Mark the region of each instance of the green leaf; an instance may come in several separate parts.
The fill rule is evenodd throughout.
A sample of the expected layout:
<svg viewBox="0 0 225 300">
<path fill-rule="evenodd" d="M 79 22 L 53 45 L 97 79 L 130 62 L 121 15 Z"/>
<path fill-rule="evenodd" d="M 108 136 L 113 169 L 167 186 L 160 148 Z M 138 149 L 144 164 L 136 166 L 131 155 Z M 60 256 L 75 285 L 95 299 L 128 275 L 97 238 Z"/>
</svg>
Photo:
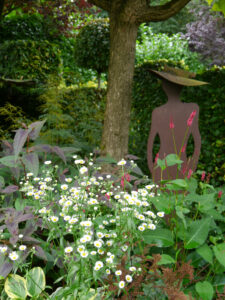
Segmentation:
<svg viewBox="0 0 225 300">
<path fill-rule="evenodd" d="M 196 248 L 203 244 L 205 241 L 208 235 L 210 223 L 211 223 L 211 217 L 195 221 L 191 223 L 188 229 L 187 236 L 184 248 L 187 249 L 191 249 Z"/>
<path fill-rule="evenodd" d="M 170 190 L 179 188 L 180 189 L 187 189 L 188 187 L 188 185 L 186 181 L 182 179 L 177 179 L 169 181 L 166 185 L 168 189 L 169 188 Z"/>
<path fill-rule="evenodd" d="M 155 228 L 157 229 L 153 231 L 147 231 L 143 232 L 143 239 L 146 244 L 155 244 L 159 247 L 169 247 L 173 245 L 174 243 L 173 237 L 171 231 L 167 229 L 159 229 Z"/>
<path fill-rule="evenodd" d="M 161 254 L 161 260 L 156 264 L 161 265 L 175 263 L 175 260 L 170 256 L 166 254 Z"/>
<path fill-rule="evenodd" d="M 15 202 L 15 207 L 17 211 L 22 211 L 24 208 L 26 204 L 26 203 L 25 199 L 23 199 L 17 198 Z"/>
<path fill-rule="evenodd" d="M 26 299 L 27 295 L 26 283 L 25 279 L 18 275 L 14 274 L 10 274 L 7 278 L 5 282 L 4 289 L 7 294 L 11 299 L 15 299 L 19 300 Z"/>
<path fill-rule="evenodd" d="M 213 264 L 213 253 L 210 247 L 206 244 L 205 244 L 196 250 L 197 252 L 203 259 L 211 264 Z"/>
<path fill-rule="evenodd" d="M 225 268 L 225 243 L 221 243 L 223 244 L 219 244 L 213 247 L 213 250 L 216 257 L 220 264 L 224 266 Z"/>
<path fill-rule="evenodd" d="M 179 209 L 182 207 L 177 206 L 176 208 L 176 212 L 177 216 L 181 219 L 184 225 L 184 228 L 187 229 L 187 226 L 184 214 L 183 213 L 182 209 Z"/>
<path fill-rule="evenodd" d="M 166 159 L 166 164 L 167 166 L 171 166 L 179 164 L 182 164 L 183 162 L 184 161 L 180 160 L 178 155 L 174 154 L 170 154 L 166 156 L 165 161 Z"/>
<path fill-rule="evenodd" d="M 45 274 L 42 269 L 43 268 L 37 267 L 35 267 L 28 272 L 27 277 L 27 287 L 28 295 L 32 297 L 35 297 L 39 295 L 45 288 Z"/>
<path fill-rule="evenodd" d="M 202 282 L 199 282 L 195 284 L 195 288 L 200 297 L 205 300 L 209 300 L 213 299 L 214 290 L 213 287 L 210 282 L 206 281 Z"/>
<path fill-rule="evenodd" d="M 157 166 L 158 166 L 163 170 L 167 169 L 166 168 L 165 160 L 162 160 L 158 158 L 157 162 Z"/>
<path fill-rule="evenodd" d="M 174 211 L 174 201 L 173 201 L 170 199 L 169 199 L 168 195 L 162 194 L 160 196 L 156 196 L 151 198 L 151 201 L 154 205 L 158 212 L 159 211 L 163 211 L 166 213 L 164 214 L 169 214 L 173 209 Z"/>
</svg>

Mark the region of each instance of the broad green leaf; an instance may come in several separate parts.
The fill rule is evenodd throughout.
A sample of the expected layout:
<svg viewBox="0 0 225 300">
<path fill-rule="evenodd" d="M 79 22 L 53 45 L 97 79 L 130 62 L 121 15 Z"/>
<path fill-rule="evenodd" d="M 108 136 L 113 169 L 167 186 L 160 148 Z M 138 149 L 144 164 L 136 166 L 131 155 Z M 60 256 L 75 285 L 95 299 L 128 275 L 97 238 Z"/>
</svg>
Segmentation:
<svg viewBox="0 0 225 300">
<path fill-rule="evenodd" d="M 25 199 L 17 198 L 15 202 L 15 207 L 17 211 L 22 211 L 26 205 L 26 203 Z"/>
<path fill-rule="evenodd" d="M 178 208 L 180 207 L 176 207 L 176 212 L 177 216 L 181 219 L 184 225 L 184 228 L 187 229 L 187 225 L 186 222 L 185 217 L 181 209 Z"/>
<path fill-rule="evenodd" d="M 11 299 L 15 299 L 19 300 L 26 299 L 27 295 L 26 283 L 25 279 L 18 275 L 14 274 L 10 274 L 7 278 L 5 282 L 4 289 L 7 294 Z"/>
<path fill-rule="evenodd" d="M 169 188 L 170 190 L 174 188 L 175 189 L 179 188 L 180 189 L 187 189 L 188 187 L 188 185 L 186 181 L 182 179 L 177 179 L 169 181 L 166 185 L 168 189 Z"/>
<path fill-rule="evenodd" d="M 0 159 L 0 163 L 6 166 L 11 167 L 15 167 L 17 163 L 16 157 L 13 155 L 9 155 L 11 156 L 6 156 Z"/>
<path fill-rule="evenodd" d="M 197 292 L 201 298 L 201 299 L 208 300 L 214 299 L 213 298 L 214 291 L 213 287 L 210 282 L 206 281 L 202 282 L 199 282 L 195 284 L 195 288 Z"/>
<path fill-rule="evenodd" d="M 27 277 L 27 288 L 29 296 L 34 297 L 38 296 L 45 288 L 46 283 L 45 276 L 44 272 L 43 272 L 42 268 L 38 267 L 35 267 L 28 272 Z"/>
<path fill-rule="evenodd" d="M 196 250 L 197 252 L 203 259 L 211 264 L 213 264 L 213 253 L 210 247 L 206 244 L 205 244 Z"/>
<path fill-rule="evenodd" d="M 1 175 L 0 178 L 0 188 L 1 188 L 5 185 L 5 181 L 3 177 Z"/>
<path fill-rule="evenodd" d="M 202 245 L 205 241 L 208 235 L 210 223 L 211 223 L 211 219 L 210 217 L 202 220 L 193 221 L 190 225 L 188 229 L 186 240 L 184 248 L 187 249 L 191 249 L 196 248 Z"/>
<path fill-rule="evenodd" d="M 178 155 L 174 154 L 170 154 L 166 156 L 165 161 L 166 159 L 166 164 L 167 166 L 171 166 L 179 164 L 182 164 L 183 162 L 184 161 L 180 160 Z"/>
<path fill-rule="evenodd" d="M 220 264 L 224 266 L 225 268 L 225 243 L 221 243 L 223 244 L 219 244 L 213 247 L 213 250 L 216 257 Z"/>
<path fill-rule="evenodd" d="M 173 201 L 170 199 L 169 199 L 168 195 L 162 194 L 159 196 L 153 197 L 151 198 L 151 202 L 154 204 L 155 208 L 159 211 L 163 211 L 166 213 L 164 214 L 169 214 L 173 209 L 174 211 L 174 201 Z"/>
<path fill-rule="evenodd" d="M 175 260 L 169 255 L 165 254 L 161 254 L 161 260 L 156 264 L 161 265 L 175 263 Z"/>
<path fill-rule="evenodd" d="M 163 170 L 165 170 L 166 166 L 165 160 L 162 160 L 158 158 L 157 162 L 157 166 L 158 166 Z"/>
<path fill-rule="evenodd" d="M 173 245 L 174 243 L 173 237 L 171 231 L 167 229 L 157 229 L 153 231 L 147 231 L 143 232 L 143 239 L 146 244 L 155 244 L 159 247 L 169 247 Z"/>
</svg>

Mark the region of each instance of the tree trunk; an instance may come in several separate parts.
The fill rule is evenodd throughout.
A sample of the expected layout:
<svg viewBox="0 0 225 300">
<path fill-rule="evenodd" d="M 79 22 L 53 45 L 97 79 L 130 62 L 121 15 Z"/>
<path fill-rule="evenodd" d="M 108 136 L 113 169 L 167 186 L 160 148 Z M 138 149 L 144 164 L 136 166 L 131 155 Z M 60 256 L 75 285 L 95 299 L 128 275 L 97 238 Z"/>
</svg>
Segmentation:
<svg viewBox="0 0 225 300">
<path fill-rule="evenodd" d="M 108 154 L 117 160 L 122 159 L 128 152 L 128 145 L 129 129 L 131 105 L 132 93 L 132 84 L 134 69 L 135 52 L 137 32 L 138 30 L 138 24 L 130 22 L 132 20 L 124 21 L 115 14 L 110 15 L 110 57 L 108 77 L 108 82 L 107 99 L 101 148 L 103 155 Z"/>
</svg>

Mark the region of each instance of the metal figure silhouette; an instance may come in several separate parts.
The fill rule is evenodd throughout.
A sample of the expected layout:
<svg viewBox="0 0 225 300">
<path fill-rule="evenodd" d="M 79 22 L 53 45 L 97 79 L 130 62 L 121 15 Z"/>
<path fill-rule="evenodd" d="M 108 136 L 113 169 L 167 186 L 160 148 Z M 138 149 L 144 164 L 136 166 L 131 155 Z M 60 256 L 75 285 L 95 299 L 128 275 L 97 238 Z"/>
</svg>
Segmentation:
<svg viewBox="0 0 225 300">
<path fill-rule="evenodd" d="M 162 180 L 169 180 L 177 178 L 183 178 L 196 170 L 201 148 L 201 138 L 198 126 L 199 108 L 197 104 L 193 103 L 184 103 L 180 101 L 180 95 L 183 85 L 190 86 L 206 84 L 207 83 L 179 76 L 173 72 L 171 75 L 171 69 L 169 69 L 169 73 L 154 71 L 152 71 L 162 78 L 162 87 L 168 98 L 167 103 L 153 110 L 152 117 L 151 127 L 148 140 L 147 156 L 148 160 L 148 166 L 152 175 L 153 180 L 156 184 Z M 156 163 L 154 162 L 152 153 L 154 141 L 157 133 L 160 139 L 160 148 L 156 158 L 164 159 L 169 154 L 174 153 L 178 155 L 183 162 L 179 171 L 177 165 L 167 167 L 163 172 L 160 167 L 156 167 Z M 186 146 L 190 137 L 192 134 L 194 141 L 194 154 L 188 159 L 186 155 Z M 191 122 L 187 123 L 188 119 L 190 122 L 190 115 L 191 117 Z"/>
</svg>

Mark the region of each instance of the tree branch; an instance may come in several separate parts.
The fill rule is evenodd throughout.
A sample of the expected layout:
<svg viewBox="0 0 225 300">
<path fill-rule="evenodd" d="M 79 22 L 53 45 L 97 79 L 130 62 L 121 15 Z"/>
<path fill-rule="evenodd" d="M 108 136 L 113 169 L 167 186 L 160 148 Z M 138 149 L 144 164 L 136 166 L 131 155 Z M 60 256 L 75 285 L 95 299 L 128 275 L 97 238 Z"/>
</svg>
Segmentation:
<svg viewBox="0 0 225 300">
<path fill-rule="evenodd" d="M 171 0 L 171 1 L 163 5 L 153 6 L 149 6 L 147 1 L 144 3 L 147 5 L 141 5 L 137 11 L 137 15 L 136 19 L 138 23 L 149 22 L 156 22 L 165 20 L 169 18 L 174 15 L 182 9 L 185 5 L 191 1 L 192 0 Z"/>
<path fill-rule="evenodd" d="M 89 3 L 90 1 L 90 3 L 95 5 L 103 9 L 104 10 L 105 10 L 109 12 L 111 8 L 111 4 L 110 2 L 112 1 L 108 0 L 88 0 Z"/>
</svg>

